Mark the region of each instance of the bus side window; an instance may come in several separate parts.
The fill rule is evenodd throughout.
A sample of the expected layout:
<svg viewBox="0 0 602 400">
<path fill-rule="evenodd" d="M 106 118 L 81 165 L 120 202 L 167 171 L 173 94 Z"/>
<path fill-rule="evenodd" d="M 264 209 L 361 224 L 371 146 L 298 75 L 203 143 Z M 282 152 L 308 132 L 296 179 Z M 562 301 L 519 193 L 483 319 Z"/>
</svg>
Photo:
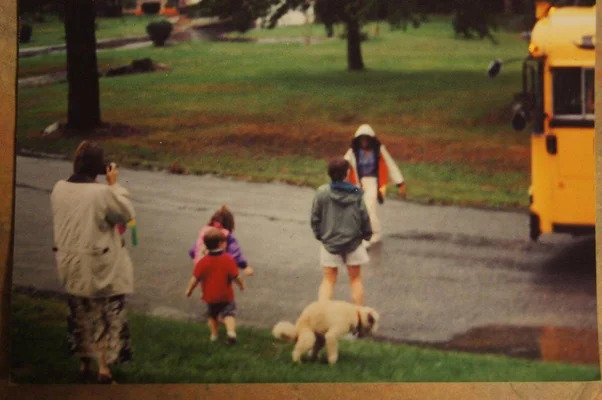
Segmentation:
<svg viewBox="0 0 602 400">
<path fill-rule="evenodd" d="M 595 89 L 595 84 L 594 69 L 586 69 L 584 72 L 584 78 L 585 96 L 586 94 L 585 101 L 585 115 L 593 115 L 595 108 L 595 95 L 594 97 Z"/>
<path fill-rule="evenodd" d="M 553 111 L 556 116 L 571 116 L 582 115 L 582 95 L 581 68 L 553 68 Z"/>
<path fill-rule="evenodd" d="M 576 120 L 589 120 L 593 119 L 595 105 L 594 104 L 594 88 L 595 84 L 594 71 L 592 68 L 569 67 L 570 68 L 553 68 L 552 72 L 553 76 L 553 109 L 555 118 Z"/>
</svg>

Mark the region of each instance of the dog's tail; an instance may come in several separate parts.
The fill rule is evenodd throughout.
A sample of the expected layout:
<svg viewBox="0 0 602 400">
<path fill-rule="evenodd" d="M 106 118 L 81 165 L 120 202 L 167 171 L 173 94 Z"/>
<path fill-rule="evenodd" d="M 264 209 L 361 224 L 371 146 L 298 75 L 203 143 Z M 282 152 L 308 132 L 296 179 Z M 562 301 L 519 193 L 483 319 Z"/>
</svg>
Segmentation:
<svg viewBox="0 0 602 400">
<path fill-rule="evenodd" d="M 285 321 L 278 322 L 273 328 L 272 331 L 273 336 L 278 339 L 287 341 L 292 342 L 296 342 L 298 334 L 295 325 L 289 322 Z"/>
</svg>

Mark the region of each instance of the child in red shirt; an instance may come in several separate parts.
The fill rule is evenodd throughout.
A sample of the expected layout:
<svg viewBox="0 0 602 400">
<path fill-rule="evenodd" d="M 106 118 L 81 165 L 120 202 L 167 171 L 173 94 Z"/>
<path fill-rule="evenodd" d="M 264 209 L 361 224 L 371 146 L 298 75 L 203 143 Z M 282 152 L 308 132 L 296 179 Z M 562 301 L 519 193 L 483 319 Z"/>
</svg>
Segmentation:
<svg viewBox="0 0 602 400">
<path fill-rule="evenodd" d="M 245 289 L 244 283 L 238 274 L 238 267 L 233 257 L 225 252 L 226 242 L 226 236 L 220 229 L 212 228 L 205 233 L 204 244 L 209 252 L 196 264 L 185 295 L 189 297 L 200 281 L 202 288 L 202 299 L 208 306 L 209 324 L 211 333 L 210 340 L 215 342 L 218 337 L 218 317 L 222 320 L 227 329 L 228 344 L 236 344 L 236 328 L 235 323 L 236 307 L 232 285 L 232 280 L 237 283 L 241 291 Z"/>
</svg>

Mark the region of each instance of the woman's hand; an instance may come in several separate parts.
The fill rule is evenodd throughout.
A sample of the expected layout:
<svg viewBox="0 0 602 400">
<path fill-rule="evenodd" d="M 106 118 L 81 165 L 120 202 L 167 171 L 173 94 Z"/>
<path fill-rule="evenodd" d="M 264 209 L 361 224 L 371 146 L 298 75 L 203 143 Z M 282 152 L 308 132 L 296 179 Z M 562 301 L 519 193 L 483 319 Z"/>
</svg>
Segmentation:
<svg viewBox="0 0 602 400">
<path fill-rule="evenodd" d="M 107 168 L 106 173 L 106 178 L 107 182 L 109 185 L 113 185 L 117 183 L 118 173 L 117 167 L 115 163 L 111 163 Z"/>
<path fill-rule="evenodd" d="M 243 270 L 246 276 L 252 276 L 254 273 L 253 269 L 250 267 L 248 266 Z"/>
</svg>

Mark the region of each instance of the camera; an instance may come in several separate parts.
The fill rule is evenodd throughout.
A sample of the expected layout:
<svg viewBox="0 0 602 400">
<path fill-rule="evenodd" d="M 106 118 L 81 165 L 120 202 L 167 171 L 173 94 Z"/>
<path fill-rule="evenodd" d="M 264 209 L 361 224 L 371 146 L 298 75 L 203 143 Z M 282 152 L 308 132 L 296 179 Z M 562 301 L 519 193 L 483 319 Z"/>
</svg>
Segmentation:
<svg viewBox="0 0 602 400">
<path fill-rule="evenodd" d="M 109 170 L 109 172 L 112 168 L 112 163 L 104 163 L 106 164 L 102 164 L 102 166 L 97 173 L 99 175 L 106 175 L 107 170 Z"/>
</svg>

